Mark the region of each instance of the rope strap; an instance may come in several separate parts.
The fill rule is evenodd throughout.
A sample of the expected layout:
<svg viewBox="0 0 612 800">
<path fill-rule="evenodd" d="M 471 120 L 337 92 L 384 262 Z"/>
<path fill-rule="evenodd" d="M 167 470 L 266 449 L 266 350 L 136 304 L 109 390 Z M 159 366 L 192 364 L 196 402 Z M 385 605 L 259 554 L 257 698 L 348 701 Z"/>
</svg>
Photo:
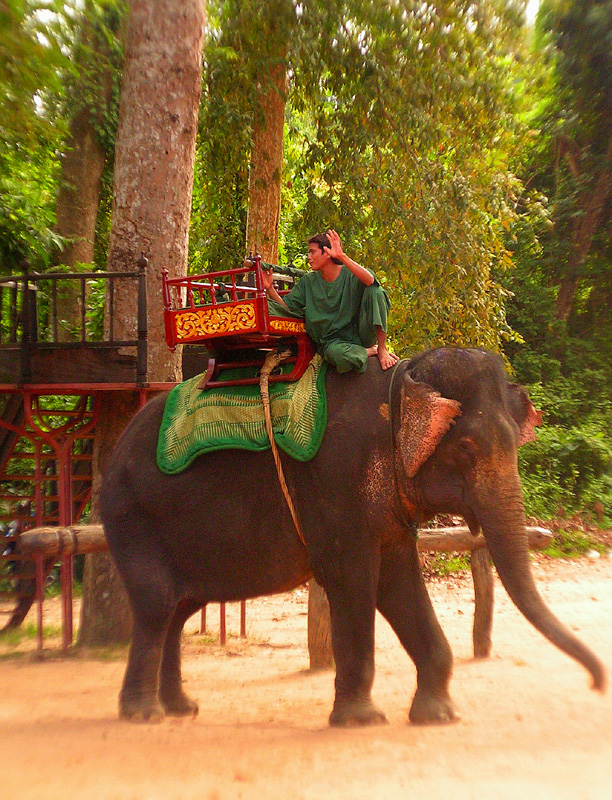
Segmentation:
<svg viewBox="0 0 612 800">
<path fill-rule="evenodd" d="M 270 443 L 276 467 L 280 485 L 287 503 L 298 535 L 305 547 L 306 545 L 298 516 L 285 480 L 279 453 L 274 437 L 270 408 L 269 387 L 269 377 L 272 371 L 285 359 L 291 354 L 290 350 L 286 349 L 281 351 L 272 351 L 267 355 L 260 373 L 260 390 L 263 404 L 266 430 Z"/>
</svg>

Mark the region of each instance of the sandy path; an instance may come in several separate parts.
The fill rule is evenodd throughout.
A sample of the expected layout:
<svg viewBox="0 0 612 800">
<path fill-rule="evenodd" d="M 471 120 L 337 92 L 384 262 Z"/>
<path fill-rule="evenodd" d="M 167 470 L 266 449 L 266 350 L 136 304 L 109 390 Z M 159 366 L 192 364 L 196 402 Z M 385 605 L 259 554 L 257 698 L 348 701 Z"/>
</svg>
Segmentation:
<svg viewBox="0 0 612 800">
<path fill-rule="evenodd" d="M 604 697 L 589 690 L 586 673 L 537 634 L 516 611 L 501 588 L 497 587 L 493 658 L 479 662 L 471 660 L 472 587 L 469 579 L 430 585 L 431 595 L 457 659 L 451 692 L 464 719 L 458 725 L 422 729 L 407 724 L 406 714 L 415 685 L 414 668 L 383 619 L 378 618 L 375 701 L 388 715 L 390 725 L 374 729 L 333 730 L 326 727 L 333 693 L 333 673 L 307 673 L 306 624 L 307 597 L 304 590 L 247 604 L 248 642 L 231 637 L 225 650 L 196 636 L 197 618 L 190 621 L 183 655 L 186 690 L 201 702 L 198 719 L 169 720 L 158 726 L 140 726 L 118 721 L 115 707 L 126 658 L 49 657 L 41 663 L 26 657 L 0 660 L 0 707 L 1 797 L 22 800 L 62 800 L 73 795 L 90 800 L 222 800 L 288 797 L 297 800 L 397 800 L 409 797 L 444 800 L 468 798 L 606 800 L 612 798 L 612 693 Z M 535 569 L 543 595 L 559 617 L 597 651 L 612 674 L 612 558 L 540 564 Z M 237 605 L 227 613 L 230 635 L 239 631 Z M 218 625 L 215 606 L 208 615 L 211 629 Z"/>
</svg>

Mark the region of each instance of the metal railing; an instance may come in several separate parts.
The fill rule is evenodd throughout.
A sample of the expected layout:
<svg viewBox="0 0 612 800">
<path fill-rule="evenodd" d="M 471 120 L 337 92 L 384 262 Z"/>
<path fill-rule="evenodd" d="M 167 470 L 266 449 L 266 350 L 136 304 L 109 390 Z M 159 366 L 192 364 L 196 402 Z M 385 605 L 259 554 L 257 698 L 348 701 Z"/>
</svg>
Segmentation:
<svg viewBox="0 0 612 800">
<path fill-rule="evenodd" d="M 147 329 L 146 258 L 140 257 L 137 271 L 121 272 L 32 273 L 26 266 L 22 275 L 0 278 L 0 349 L 20 349 L 20 383 L 27 384 L 31 379 L 31 359 L 34 349 L 73 348 L 135 347 L 137 352 L 137 383 L 145 383 L 147 379 Z M 118 289 L 124 281 L 133 281 L 135 288 L 135 301 L 137 305 L 137 324 L 132 338 L 117 338 L 115 334 L 117 326 L 115 310 Z M 70 298 L 77 307 L 71 311 L 70 325 L 60 316 L 61 297 Z M 98 306 L 91 301 L 93 288 L 98 296 Z M 106 325 L 104 321 L 104 305 L 106 305 Z M 99 297 L 103 294 L 105 299 L 102 305 Z"/>
</svg>

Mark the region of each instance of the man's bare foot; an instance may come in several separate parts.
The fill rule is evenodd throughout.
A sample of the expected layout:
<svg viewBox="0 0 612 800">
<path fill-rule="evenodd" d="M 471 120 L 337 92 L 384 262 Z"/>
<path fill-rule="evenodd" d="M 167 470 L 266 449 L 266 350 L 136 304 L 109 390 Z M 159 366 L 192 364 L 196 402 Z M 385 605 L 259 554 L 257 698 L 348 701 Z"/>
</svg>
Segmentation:
<svg viewBox="0 0 612 800">
<path fill-rule="evenodd" d="M 393 366 L 398 362 L 399 358 L 394 354 L 390 352 L 385 348 L 378 346 L 377 349 L 377 355 L 383 371 Z"/>
<path fill-rule="evenodd" d="M 378 354 L 378 345 L 376 344 L 366 348 L 366 352 L 368 357 L 374 356 Z"/>
</svg>

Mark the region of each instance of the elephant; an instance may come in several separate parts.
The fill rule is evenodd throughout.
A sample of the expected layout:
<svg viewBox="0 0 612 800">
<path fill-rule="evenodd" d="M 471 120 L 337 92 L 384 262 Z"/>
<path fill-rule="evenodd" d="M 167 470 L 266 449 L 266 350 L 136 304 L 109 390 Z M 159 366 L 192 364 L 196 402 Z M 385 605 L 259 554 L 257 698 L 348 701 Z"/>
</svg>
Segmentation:
<svg viewBox="0 0 612 800">
<path fill-rule="evenodd" d="M 130 599 L 135 625 L 119 703 L 120 717 L 137 721 L 160 721 L 166 715 L 196 715 L 199 705 L 182 690 L 180 634 L 187 619 L 208 602 L 227 602 L 288 591 L 315 577 L 328 594 L 335 665 L 335 697 L 328 724 L 338 726 L 385 723 L 386 717 L 373 703 L 375 612 L 382 612 L 416 666 L 417 684 L 408 719 L 417 724 L 454 722 L 459 717 L 449 693 L 453 659 L 449 644 L 437 620 L 421 572 L 416 543 L 417 526 L 440 513 L 462 515 L 473 534 L 483 533 L 503 586 L 524 616 L 552 643 L 582 664 L 591 675 L 593 688 L 604 691 L 607 676 L 600 660 L 557 620 L 538 593 L 530 569 L 522 493 L 517 467 L 517 445 L 531 438 L 539 416 L 523 388 L 509 381 L 499 356 L 481 349 L 445 347 L 424 352 L 385 372 L 372 357 L 364 374 L 327 372 L 328 421 L 320 448 L 312 460 L 301 463 L 282 454 L 282 466 L 305 539 L 300 539 L 281 489 L 271 451 L 224 450 L 201 455 L 180 475 L 163 475 L 156 465 L 156 444 L 166 396 L 157 396 L 136 415 L 120 439 L 102 482 L 100 509 L 108 543 Z"/>
</svg>

